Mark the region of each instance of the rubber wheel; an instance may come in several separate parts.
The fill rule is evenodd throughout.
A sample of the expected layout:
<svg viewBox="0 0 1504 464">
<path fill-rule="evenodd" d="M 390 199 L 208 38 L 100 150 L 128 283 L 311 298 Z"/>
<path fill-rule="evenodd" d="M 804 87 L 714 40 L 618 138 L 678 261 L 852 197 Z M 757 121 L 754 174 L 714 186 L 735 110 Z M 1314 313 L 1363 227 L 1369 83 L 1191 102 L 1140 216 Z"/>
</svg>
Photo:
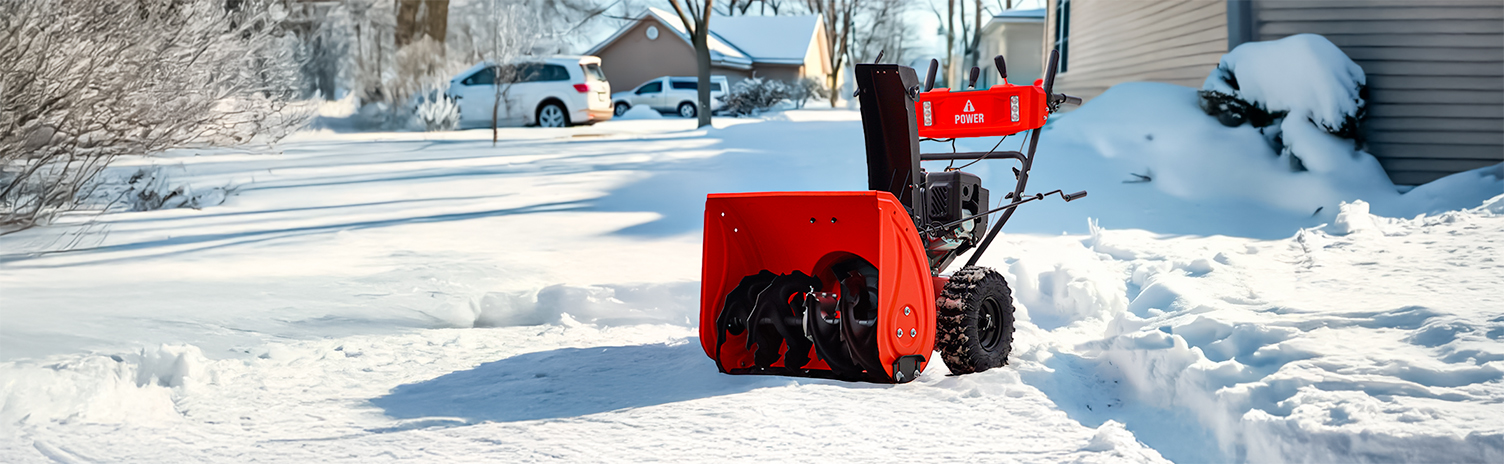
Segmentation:
<svg viewBox="0 0 1504 464">
<path fill-rule="evenodd" d="M 678 107 L 678 113 L 681 117 L 688 118 L 695 118 L 697 115 L 697 110 L 694 104 L 690 102 L 683 102 Z"/>
<path fill-rule="evenodd" d="M 536 120 L 539 126 L 553 128 L 566 127 L 570 124 L 567 115 L 563 107 L 557 103 L 552 102 L 541 105 L 537 111 Z"/>
<path fill-rule="evenodd" d="M 975 373 L 1006 365 L 1013 337 L 1015 318 L 1010 289 L 1002 275 L 989 268 L 968 266 L 953 274 L 937 302 L 938 320 L 936 348 L 941 352 L 944 362 L 953 374 Z"/>
<path fill-rule="evenodd" d="M 623 103 L 616 103 L 614 106 L 614 116 L 621 116 L 630 110 L 630 105 Z"/>
</svg>

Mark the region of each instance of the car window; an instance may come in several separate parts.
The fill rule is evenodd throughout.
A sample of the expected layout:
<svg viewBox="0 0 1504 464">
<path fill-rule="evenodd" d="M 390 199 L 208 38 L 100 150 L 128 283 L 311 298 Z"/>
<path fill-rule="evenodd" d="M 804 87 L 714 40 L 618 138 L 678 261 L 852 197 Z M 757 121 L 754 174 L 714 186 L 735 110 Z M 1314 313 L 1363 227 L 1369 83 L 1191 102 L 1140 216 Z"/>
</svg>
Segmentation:
<svg viewBox="0 0 1504 464">
<path fill-rule="evenodd" d="M 585 70 L 585 74 L 588 80 L 599 81 L 603 82 L 608 80 L 607 79 L 599 65 L 595 63 L 591 63 L 581 66 Z"/>
<path fill-rule="evenodd" d="M 656 81 L 644 85 L 637 90 L 636 94 L 656 93 L 660 93 L 662 90 L 662 81 Z"/>
<path fill-rule="evenodd" d="M 490 85 L 494 84 L 495 76 L 495 69 L 492 67 L 486 67 L 464 79 L 461 84 L 468 86 L 483 85 Z"/>
<path fill-rule="evenodd" d="M 510 81 L 521 83 L 538 81 L 543 71 L 544 65 L 537 63 L 525 63 L 523 64 L 508 66 L 504 69 L 503 76 L 511 76 Z"/>
<path fill-rule="evenodd" d="M 724 92 L 724 88 L 722 83 L 716 82 L 717 83 L 713 83 L 712 90 L 712 91 L 719 92 Z"/>
<path fill-rule="evenodd" d="M 536 81 L 567 81 L 571 79 L 567 70 L 564 66 L 550 64 L 544 66 L 541 71 L 537 76 Z"/>
<path fill-rule="evenodd" d="M 674 89 L 679 90 L 697 90 L 698 86 L 696 81 L 672 81 L 670 86 Z"/>
</svg>

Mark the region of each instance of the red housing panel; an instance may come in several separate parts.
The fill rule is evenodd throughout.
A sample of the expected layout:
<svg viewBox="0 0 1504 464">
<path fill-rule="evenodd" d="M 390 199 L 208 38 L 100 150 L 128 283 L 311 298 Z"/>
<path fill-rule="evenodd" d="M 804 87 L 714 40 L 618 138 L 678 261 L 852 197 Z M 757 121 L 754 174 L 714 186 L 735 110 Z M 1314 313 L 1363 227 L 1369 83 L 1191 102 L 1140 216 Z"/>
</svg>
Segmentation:
<svg viewBox="0 0 1504 464">
<path fill-rule="evenodd" d="M 717 319 L 727 294 L 745 277 L 766 270 L 783 275 L 797 270 L 812 275 L 823 275 L 833 264 L 854 255 L 864 259 L 879 269 L 877 341 L 879 356 L 889 378 L 893 378 L 892 364 L 903 355 L 923 355 L 928 363 L 936 340 L 935 291 L 923 246 L 904 206 L 890 193 L 879 191 L 857 191 L 849 192 L 773 192 L 710 194 L 706 201 L 702 271 L 702 301 L 699 330 L 704 351 L 714 360 L 717 354 Z M 753 351 L 745 349 L 745 333 L 729 337 L 720 348 L 720 364 L 728 370 L 753 366 Z M 829 370 L 828 366 L 811 352 L 806 369 Z M 839 291 L 834 282 L 826 282 L 826 291 Z"/>
<path fill-rule="evenodd" d="M 920 101 L 914 104 L 919 136 L 929 138 L 1004 136 L 1044 126 L 1048 112 L 1046 105 L 1047 101 L 1041 81 L 1031 86 L 1000 84 L 984 90 L 952 91 L 946 87 L 920 93 Z"/>
</svg>

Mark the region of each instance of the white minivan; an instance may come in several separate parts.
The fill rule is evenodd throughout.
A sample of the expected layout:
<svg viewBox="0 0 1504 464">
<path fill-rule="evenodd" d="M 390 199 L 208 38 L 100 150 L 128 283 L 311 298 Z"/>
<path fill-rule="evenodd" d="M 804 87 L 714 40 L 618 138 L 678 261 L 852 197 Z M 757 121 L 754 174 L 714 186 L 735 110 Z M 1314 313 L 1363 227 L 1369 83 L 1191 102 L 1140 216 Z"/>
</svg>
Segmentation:
<svg viewBox="0 0 1504 464">
<path fill-rule="evenodd" d="M 502 76 L 513 76 L 515 82 L 501 87 L 502 101 L 497 106 L 496 66 L 484 61 L 461 72 L 451 80 L 445 94 L 459 105 L 461 127 L 490 127 L 494 107 L 499 126 L 534 125 L 545 127 L 563 127 L 609 120 L 612 116 L 609 84 L 600 67 L 600 58 L 593 56 L 556 56 L 548 58 L 521 61 L 501 66 Z"/>
<path fill-rule="evenodd" d="M 686 118 L 693 118 L 697 116 L 698 76 L 664 76 L 647 81 L 631 91 L 615 93 L 612 97 L 615 114 L 622 115 L 634 106 L 647 106 L 662 113 L 674 113 Z M 725 93 L 729 86 L 724 75 L 712 75 L 710 94 L 712 112 L 720 107 L 720 102 L 717 98 Z"/>
</svg>

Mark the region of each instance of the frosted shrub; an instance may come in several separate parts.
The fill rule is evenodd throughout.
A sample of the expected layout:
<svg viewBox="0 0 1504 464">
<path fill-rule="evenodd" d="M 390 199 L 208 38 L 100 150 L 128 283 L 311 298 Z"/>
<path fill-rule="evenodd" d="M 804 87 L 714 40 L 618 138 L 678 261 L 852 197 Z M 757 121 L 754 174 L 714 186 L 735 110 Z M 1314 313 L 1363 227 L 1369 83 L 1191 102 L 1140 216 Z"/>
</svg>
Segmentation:
<svg viewBox="0 0 1504 464">
<path fill-rule="evenodd" d="M 1288 158 L 1292 171 L 1334 169 L 1343 164 L 1339 156 L 1314 134 L 1324 133 L 1347 142 L 1351 149 L 1346 154 L 1362 148 L 1361 123 L 1366 113 L 1367 86 L 1364 71 L 1327 39 L 1318 35 L 1301 34 L 1274 41 L 1245 43 L 1222 57 L 1218 67 L 1208 76 L 1199 95 L 1202 109 L 1226 126 L 1234 127 L 1247 123 L 1260 130 L 1279 156 Z M 1313 143 L 1301 144 L 1292 140 L 1291 135 Z"/>
<path fill-rule="evenodd" d="M 718 98 L 722 103 L 721 112 L 734 116 L 755 115 L 768 110 L 775 105 L 789 98 L 790 92 L 789 86 L 780 81 L 753 77 L 741 81 L 732 86 L 730 90 Z"/>
<path fill-rule="evenodd" d="M 294 38 L 280 23 L 287 15 L 280 2 L 269 0 L 190 0 L 143 2 L 105 2 L 88 0 L 0 1 L 0 61 L 0 202 L 0 234 L 46 222 L 55 214 L 76 208 L 100 187 L 95 177 L 120 155 L 146 155 L 176 147 L 237 144 L 275 139 L 304 123 L 307 116 L 289 104 L 298 95 L 298 64 L 293 60 Z"/>
<path fill-rule="evenodd" d="M 436 89 L 430 89 L 415 97 L 412 125 L 417 129 L 428 131 L 449 131 L 457 128 L 460 121 L 459 109 L 455 102 Z"/>
<path fill-rule="evenodd" d="M 808 101 L 814 99 L 825 99 L 829 98 L 829 90 L 820 79 L 805 77 L 794 82 L 789 91 L 789 100 L 795 103 L 796 108 L 803 108 Z"/>
<path fill-rule="evenodd" d="M 236 188 L 232 186 L 218 187 L 196 190 L 189 184 L 172 182 L 168 173 L 159 167 L 138 169 L 125 183 L 127 188 L 120 200 L 130 211 L 148 211 L 181 208 L 199 209 L 222 204 L 228 196 L 235 193 Z"/>
</svg>

